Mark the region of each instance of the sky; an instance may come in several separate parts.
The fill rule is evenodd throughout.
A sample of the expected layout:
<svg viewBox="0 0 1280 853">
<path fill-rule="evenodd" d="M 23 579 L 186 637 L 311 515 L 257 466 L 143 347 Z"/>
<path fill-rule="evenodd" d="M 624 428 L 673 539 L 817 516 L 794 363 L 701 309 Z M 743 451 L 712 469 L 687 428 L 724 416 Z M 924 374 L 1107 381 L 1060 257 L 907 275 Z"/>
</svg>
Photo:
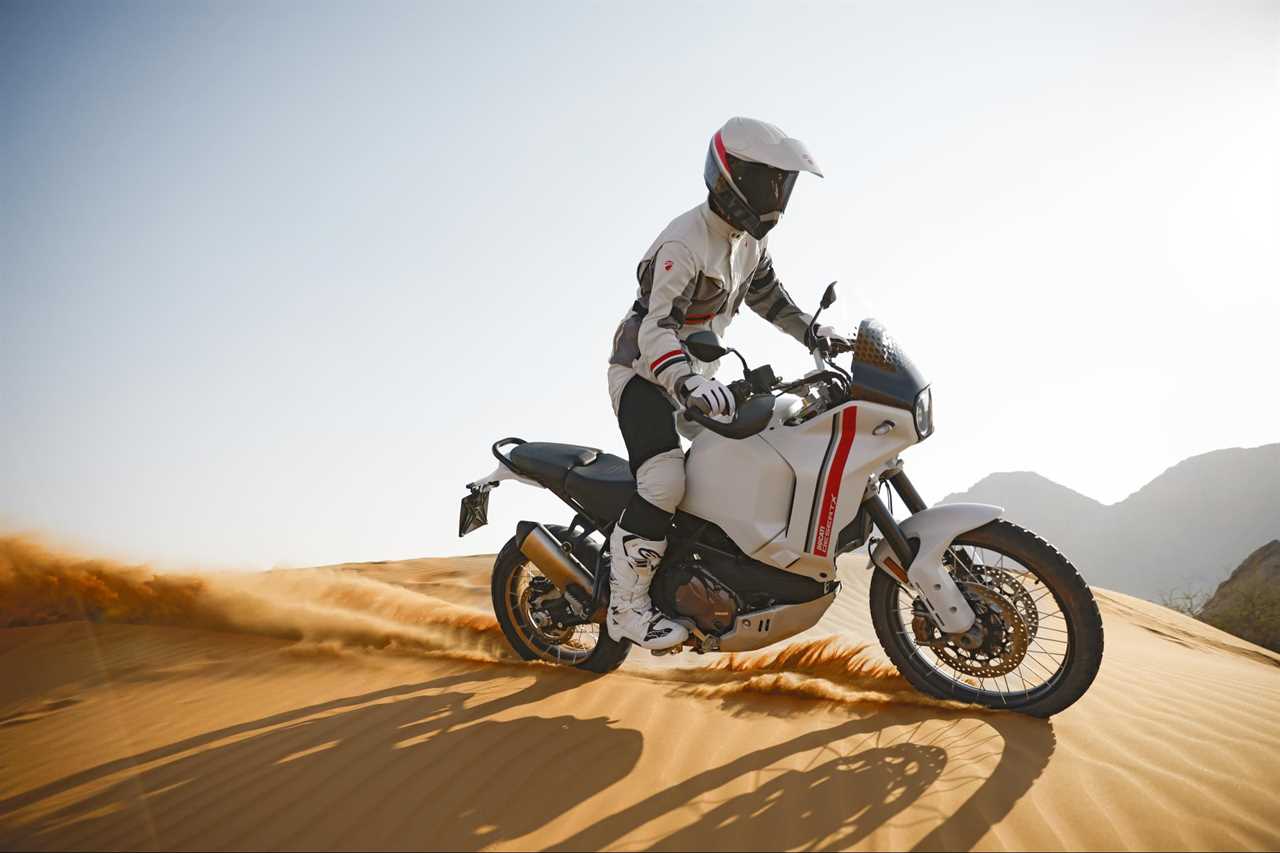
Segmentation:
<svg viewBox="0 0 1280 853">
<path fill-rule="evenodd" d="M 812 308 L 828 281 L 840 281 L 832 316 L 849 328 L 868 315 L 883 321 L 933 383 L 937 433 L 903 456 L 925 499 L 938 499 L 995 471 L 1030 470 L 1110 504 L 1182 459 L 1208 450 L 1280 441 L 1280 401 L 1274 391 L 1280 294 L 1280 2 L 866 3 L 85 3 L 0 1 L 0 528 L 159 564 L 253 568 L 496 551 L 522 517 L 560 522 L 568 513 L 552 496 L 509 482 L 492 494 L 490 526 L 459 541 L 456 508 L 465 483 L 491 471 L 490 443 L 506 435 L 623 450 L 605 387 L 612 331 L 635 295 L 634 265 L 665 223 L 706 197 L 700 175 L 710 134 L 733 114 L 764 118 L 807 143 L 827 177 L 803 175 L 770 245 L 779 274 L 800 306 Z M 726 341 L 790 377 L 811 364 L 798 344 L 744 312 Z"/>
</svg>

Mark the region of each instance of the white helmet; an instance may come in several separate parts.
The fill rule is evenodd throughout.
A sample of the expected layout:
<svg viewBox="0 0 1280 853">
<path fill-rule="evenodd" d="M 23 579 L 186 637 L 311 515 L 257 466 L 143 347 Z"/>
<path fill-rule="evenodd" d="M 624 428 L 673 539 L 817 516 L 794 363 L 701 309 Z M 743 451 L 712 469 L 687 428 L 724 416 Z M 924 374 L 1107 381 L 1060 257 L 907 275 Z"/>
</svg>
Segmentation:
<svg viewBox="0 0 1280 853">
<path fill-rule="evenodd" d="M 779 221 L 785 209 L 799 172 L 806 171 L 822 177 L 822 173 L 804 143 L 788 136 L 775 126 L 755 119 L 734 116 L 714 134 L 709 147 L 704 172 L 704 180 L 709 191 L 713 209 L 732 225 L 760 240 Z"/>
</svg>

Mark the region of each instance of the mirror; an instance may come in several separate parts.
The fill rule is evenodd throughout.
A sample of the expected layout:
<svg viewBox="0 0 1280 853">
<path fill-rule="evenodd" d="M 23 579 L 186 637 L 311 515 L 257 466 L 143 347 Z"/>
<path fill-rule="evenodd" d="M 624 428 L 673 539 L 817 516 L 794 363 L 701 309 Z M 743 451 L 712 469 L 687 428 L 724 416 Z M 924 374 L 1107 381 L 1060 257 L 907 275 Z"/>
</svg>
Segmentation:
<svg viewBox="0 0 1280 853">
<path fill-rule="evenodd" d="M 696 359 L 703 362 L 713 362 L 727 354 L 729 350 L 723 346 L 714 332 L 707 330 L 691 333 L 684 341 L 685 349 Z"/>
<path fill-rule="evenodd" d="M 824 310 L 836 301 L 836 292 L 835 287 L 837 282 L 833 281 L 827 287 L 821 300 L 821 306 Z"/>
</svg>

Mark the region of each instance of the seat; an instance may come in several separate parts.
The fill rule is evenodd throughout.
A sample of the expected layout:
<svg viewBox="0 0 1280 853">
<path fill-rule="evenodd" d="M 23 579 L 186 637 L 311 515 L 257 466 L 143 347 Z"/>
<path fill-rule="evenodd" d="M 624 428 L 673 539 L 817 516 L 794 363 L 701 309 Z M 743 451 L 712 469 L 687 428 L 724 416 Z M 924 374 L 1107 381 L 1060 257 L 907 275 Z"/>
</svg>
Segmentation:
<svg viewBox="0 0 1280 853">
<path fill-rule="evenodd" d="M 628 461 L 612 454 L 601 453 L 592 463 L 576 467 L 569 471 L 565 484 L 565 490 L 593 515 L 604 521 L 616 521 L 620 518 L 636 487 Z"/>
<path fill-rule="evenodd" d="M 600 454 L 598 449 L 574 445 L 543 442 L 527 442 L 516 446 L 509 453 L 508 457 L 515 468 L 521 473 L 548 486 L 564 490 L 567 472 L 575 466 L 587 465 L 595 461 Z"/>
</svg>

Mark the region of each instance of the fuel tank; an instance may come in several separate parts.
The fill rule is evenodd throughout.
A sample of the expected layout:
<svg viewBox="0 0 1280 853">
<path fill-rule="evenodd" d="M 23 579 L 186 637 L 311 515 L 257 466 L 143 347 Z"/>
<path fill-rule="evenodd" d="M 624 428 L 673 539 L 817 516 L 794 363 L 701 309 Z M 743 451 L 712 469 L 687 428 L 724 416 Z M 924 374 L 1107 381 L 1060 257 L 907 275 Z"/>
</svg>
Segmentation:
<svg viewBox="0 0 1280 853">
<path fill-rule="evenodd" d="M 694 441 L 686 459 L 686 493 L 679 508 L 690 514 L 714 523 L 722 529 L 744 553 L 749 554 L 780 535 L 787 528 L 796 476 L 783 457 L 759 435 L 744 439 L 729 439 L 704 430 Z"/>
</svg>

